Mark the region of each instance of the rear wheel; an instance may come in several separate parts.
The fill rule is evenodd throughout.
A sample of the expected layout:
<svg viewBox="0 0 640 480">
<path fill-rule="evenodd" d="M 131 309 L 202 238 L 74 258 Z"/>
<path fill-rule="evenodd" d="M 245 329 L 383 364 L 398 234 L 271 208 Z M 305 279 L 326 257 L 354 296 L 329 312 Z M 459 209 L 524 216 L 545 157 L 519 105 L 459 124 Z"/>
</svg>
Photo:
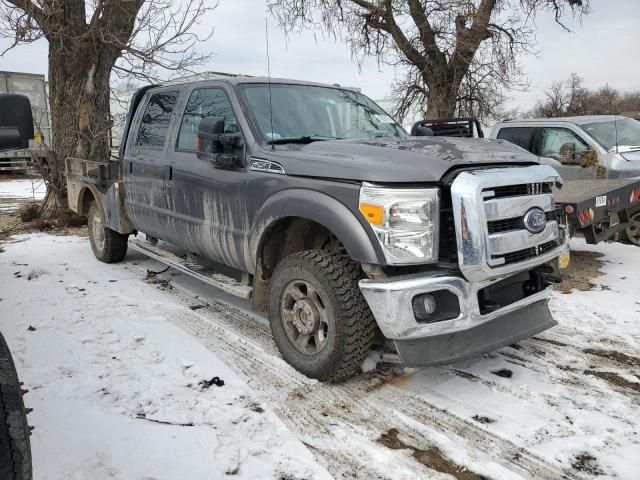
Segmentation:
<svg viewBox="0 0 640 480">
<path fill-rule="evenodd" d="M 88 228 L 90 241 L 93 252 L 96 258 L 101 261 L 107 263 L 114 263 L 123 260 L 127 252 L 128 240 L 128 235 L 119 233 L 107 227 L 104 214 L 95 202 L 92 202 L 89 208 L 88 215 Z"/>
<path fill-rule="evenodd" d="M 4 480 L 32 480 L 32 464 L 30 442 L 30 432 L 27 421 L 26 413 L 22 397 L 22 392 L 15 367 L 7 345 L 2 335 L 0 333 L 0 478 Z"/>
<path fill-rule="evenodd" d="M 629 220 L 629 225 L 625 231 L 626 237 L 628 241 L 637 246 L 640 246 L 640 211 L 631 214 Z"/>
<path fill-rule="evenodd" d="M 323 251 L 304 251 L 287 256 L 275 269 L 271 281 L 269 317 L 274 338 L 285 360 L 305 375 L 324 381 L 339 381 L 358 373 L 373 343 L 376 324 L 372 314 L 358 287 L 359 266 L 348 257 Z"/>
</svg>

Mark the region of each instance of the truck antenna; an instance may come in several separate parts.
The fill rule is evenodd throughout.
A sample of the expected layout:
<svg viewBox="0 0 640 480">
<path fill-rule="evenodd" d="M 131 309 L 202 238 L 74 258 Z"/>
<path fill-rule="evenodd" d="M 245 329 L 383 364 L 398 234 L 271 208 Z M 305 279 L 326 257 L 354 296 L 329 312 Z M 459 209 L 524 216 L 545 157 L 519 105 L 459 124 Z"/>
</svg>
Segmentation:
<svg viewBox="0 0 640 480">
<path fill-rule="evenodd" d="M 618 139 L 617 117 L 617 115 L 614 115 L 614 126 L 615 134 L 616 150 L 616 154 L 620 153 L 619 152 Z"/>
<path fill-rule="evenodd" d="M 275 145 L 273 142 L 274 137 L 273 120 L 272 100 L 271 89 L 270 59 L 269 54 L 269 45 L 268 24 L 268 20 L 265 16 L 265 26 L 266 46 L 267 58 L 268 80 L 269 106 L 270 120 L 270 127 L 271 131 L 270 140 L 272 140 L 271 145 L 272 150 L 275 149 Z"/>
</svg>

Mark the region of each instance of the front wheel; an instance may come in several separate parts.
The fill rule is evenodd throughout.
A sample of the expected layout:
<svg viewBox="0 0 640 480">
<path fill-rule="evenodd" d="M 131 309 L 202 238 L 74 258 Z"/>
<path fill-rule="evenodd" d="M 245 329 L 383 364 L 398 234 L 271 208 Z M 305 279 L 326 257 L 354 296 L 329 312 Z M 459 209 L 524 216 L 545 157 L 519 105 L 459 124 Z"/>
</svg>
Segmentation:
<svg viewBox="0 0 640 480">
<path fill-rule="evenodd" d="M 123 260 L 127 252 L 128 240 L 128 235 L 119 233 L 107 227 L 104 214 L 97 204 L 94 202 L 89 206 L 88 217 L 88 228 L 90 241 L 93 252 L 96 258 L 101 261 L 107 263 L 115 263 Z"/>
<path fill-rule="evenodd" d="M 358 286 L 359 266 L 348 257 L 323 251 L 304 251 L 287 256 L 276 268 L 271 279 L 269 317 L 274 339 L 285 360 L 299 371 L 310 377 L 323 381 L 338 381 L 348 378 L 358 372 L 372 345 L 376 326 L 375 320 Z"/>
</svg>

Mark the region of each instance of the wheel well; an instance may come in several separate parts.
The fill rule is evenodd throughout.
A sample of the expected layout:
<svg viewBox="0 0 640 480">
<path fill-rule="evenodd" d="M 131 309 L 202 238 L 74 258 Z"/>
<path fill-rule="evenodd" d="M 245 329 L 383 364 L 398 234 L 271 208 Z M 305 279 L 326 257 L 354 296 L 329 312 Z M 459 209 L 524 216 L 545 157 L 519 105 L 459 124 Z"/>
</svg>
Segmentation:
<svg viewBox="0 0 640 480">
<path fill-rule="evenodd" d="M 91 204 L 95 199 L 94 195 L 89 188 L 85 188 L 81 196 L 80 208 L 79 213 L 82 216 L 87 216 L 89 208 Z"/>
<path fill-rule="evenodd" d="M 259 311 L 268 309 L 268 284 L 274 269 L 282 259 L 296 252 L 307 250 L 323 250 L 343 254 L 347 251 L 337 237 L 328 229 L 315 221 L 300 217 L 287 217 L 278 220 L 269 226 L 263 235 L 258 248 L 252 298 L 253 308 Z"/>
</svg>

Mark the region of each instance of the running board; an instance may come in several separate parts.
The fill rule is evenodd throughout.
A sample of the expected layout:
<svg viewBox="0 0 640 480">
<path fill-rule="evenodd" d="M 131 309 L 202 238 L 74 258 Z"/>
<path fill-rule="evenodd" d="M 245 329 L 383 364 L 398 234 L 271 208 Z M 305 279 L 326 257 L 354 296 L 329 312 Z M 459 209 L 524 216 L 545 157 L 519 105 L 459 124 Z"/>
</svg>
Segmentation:
<svg viewBox="0 0 640 480">
<path fill-rule="evenodd" d="M 251 297 L 252 287 L 245 285 L 230 277 L 207 269 L 199 264 L 188 261 L 179 257 L 173 253 L 151 245 L 149 242 L 130 237 L 129 244 L 133 249 L 142 253 L 147 256 L 183 273 L 199 280 L 232 295 L 242 298 L 248 299 Z"/>
</svg>

